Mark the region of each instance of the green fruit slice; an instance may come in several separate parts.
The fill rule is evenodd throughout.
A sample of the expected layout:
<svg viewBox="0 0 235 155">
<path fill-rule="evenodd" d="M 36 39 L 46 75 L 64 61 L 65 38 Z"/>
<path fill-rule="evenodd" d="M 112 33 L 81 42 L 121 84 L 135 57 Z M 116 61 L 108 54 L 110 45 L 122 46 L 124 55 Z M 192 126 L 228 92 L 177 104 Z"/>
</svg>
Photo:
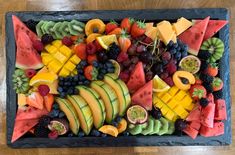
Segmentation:
<svg viewBox="0 0 235 155">
<path fill-rule="evenodd" d="M 131 106 L 127 111 L 127 118 L 130 123 L 135 124 L 141 124 L 147 121 L 148 117 L 148 113 L 147 113 L 146 109 L 138 105 L 133 105 L 135 106 Z"/>
<path fill-rule="evenodd" d="M 197 73 L 200 69 L 201 62 L 198 57 L 191 55 L 189 55 L 185 57 L 180 61 L 179 65 L 182 70 L 187 71 L 193 74 Z"/>
</svg>

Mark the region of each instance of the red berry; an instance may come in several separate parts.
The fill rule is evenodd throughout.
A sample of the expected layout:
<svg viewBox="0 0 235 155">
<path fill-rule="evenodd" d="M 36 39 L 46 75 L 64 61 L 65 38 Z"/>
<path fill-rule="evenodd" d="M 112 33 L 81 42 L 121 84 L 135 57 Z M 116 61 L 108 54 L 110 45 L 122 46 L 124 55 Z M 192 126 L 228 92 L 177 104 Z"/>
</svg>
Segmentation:
<svg viewBox="0 0 235 155">
<path fill-rule="evenodd" d="M 41 96 L 45 96 L 49 94 L 50 90 L 51 89 L 47 86 L 49 85 L 47 85 L 42 84 L 38 86 L 38 92 L 39 92 Z"/>
<path fill-rule="evenodd" d="M 117 60 L 118 62 L 122 62 L 128 59 L 128 54 L 125 52 L 121 52 L 118 56 Z"/>
<path fill-rule="evenodd" d="M 96 39 L 93 44 L 96 46 L 96 51 L 102 51 L 103 49 L 103 48 Z"/>
<path fill-rule="evenodd" d="M 149 44 L 153 42 L 153 40 L 149 37 L 146 36 L 144 40 L 143 41 L 144 43 Z"/>
<path fill-rule="evenodd" d="M 162 60 L 167 60 L 167 61 L 171 59 L 171 55 L 170 52 L 164 52 L 162 55 Z"/>
<path fill-rule="evenodd" d="M 94 54 L 95 54 L 97 49 L 96 50 L 96 46 L 91 42 L 92 43 L 88 43 L 86 47 L 86 50 L 87 54 L 91 54 L 89 55 Z"/>
<path fill-rule="evenodd" d="M 169 76 L 168 72 L 164 72 L 160 74 L 160 78 L 164 80 Z"/>
<path fill-rule="evenodd" d="M 36 49 L 39 53 L 40 52 L 44 49 L 44 45 L 43 44 L 40 40 L 37 40 L 33 42 L 33 46 L 35 50 Z"/>
<path fill-rule="evenodd" d="M 167 78 L 163 80 L 171 87 L 175 84 L 174 83 L 171 77 L 167 77 Z"/>
<path fill-rule="evenodd" d="M 48 134 L 48 137 L 51 139 L 56 139 L 58 136 L 58 132 L 55 130 L 54 130 L 52 131 Z"/>
<path fill-rule="evenodd" d="M 62 43 L 67 46 L 71 46 L 73 43 L 73 42 L 70 37 L 65 36 L 64 38 L 63 36 Z"/>
<path fill-rule="evenodd" d="M 170 75 L 171 75 L 176 72 L 177 68 L 177 66 L 173 63 L 169 63 L 166 65 L 166 69 Z"/>
<path fill-rule="evenodd" d="M 36 70 L 32 69 L 27 69 L 26 68 L 25 73 L 28 78 L 32 78 L 36 73 Z"/>
<path fill-rule="evenodd" d="M 127 82 L 128 82 L 129 78 L 129 74 L 126 72 L 121 72 L 119 75 L 119 77 L 122 81 Z"/>
</svg>

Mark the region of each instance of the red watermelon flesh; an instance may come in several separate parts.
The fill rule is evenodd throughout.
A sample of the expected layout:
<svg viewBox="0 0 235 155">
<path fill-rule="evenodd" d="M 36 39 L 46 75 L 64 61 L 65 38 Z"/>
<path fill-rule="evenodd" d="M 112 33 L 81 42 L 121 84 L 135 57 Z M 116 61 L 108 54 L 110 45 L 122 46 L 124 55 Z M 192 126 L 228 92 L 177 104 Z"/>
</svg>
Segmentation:
<svg viewBox="0 0 235 155">
<path fill-rule="evenodd" d="M 214 119 L 217 120 L 226 120 L 227 119 L 226 106 L 225 100 L 221 99 L 219 99 L 215 101 L 215 106 L 216 104 L 215 111 L 215 115 Z"/>
<path fill-rule="evenodd" d="M 201 106 L 198 105 L 198 106 L 193 109 L 187 117 L 186 120 L 189 121 L 199 121 L 200 123 L 201 110 Z"/>
<path fill-rule="evenodd" d="M 41 117 L 43 115 L 47 115 L 48 113 L 48 112 L 45 108 L 41 110 L 30 106 L 26 107 L 24 110 L 23 108 L 19 109 L 18 108 L 17 114 L 15 119 L 17 123 L 17 121 L 26 120 L 37 119 Z"/>
<path fill-rule="evenodd" d="M 133 94 L 131 100 L 132 98 L 132 102 L 133 106 L 135 104 L 139 105 L 143 107 L 147 110 L 152 110 L 152 80 L 150 81 L 142 87 L 140 88 Z"/>
<path fill-rule="evenodd" d="M 201 126 L 201 125 L 200 121 L 193 121 L 189 123 L 189 126 L 199 131 L 199 130 Z"/>
<path fill-rule="evenodd" d="M 38 69 L 42 67 L 43 66 L 42 62 L 41 57 L 37 51 L 33 48 L 33 42 L 38 39 L 37 35 L 35 34 L 24 25 L 16 16 L 12 16 L 13 24 L 14 28 L 14 32 L 16 43 L 17 50 L 16 53 L 16 66 L 17 68 L 26 69 Z"/>
<path fill-rule="evenodd" d="M 213 128 L 214 119 L 215 109 L 215 104 L 211 102 L 204 108 L 202 108 L 201 113 L 201 124 L 208 127 Z"/>
<path fill-rule="evenodd" d="M 187 126 L 183 131 L 193 139 L 195 139 L 197 136 L 199 132 L 199 131 L 188 125 Z"/>
<path fill-rule="evenodd" d="M 214 104 L 214 97 L 212 93 L 208 94 L 207 97 L 208 101 Z"/>
<path fill-rule="evenodd" d="M 14 142 L 26 133 L 31 129 L 38 123 L 38 119 L 32 119 L 28 120 L 21 120 L 15 121 L 15 123 L 13 133 L 11 142 L 13 143 Z"/>
<path fill-rule="evenodd" d="M 135 67 L 130 76 L 130 78 L 127 84 L 127 86 L 129 90 L 130 93 L 134 93 L 136 91 L 146 83 L 145 78 L 145 76 L 143 64 L 142 62 L 138 62 Z"/>
<path fill-rule="evenodd" d="M 210 127 L 204 126 L 202 125 L 200 129 L 200 135 L 204 136 L 205 137 L 209 137 L 223 135 L 224 133 L 224 123 L 222 122 L 215 122 L 213 126 L 215 127 L 211 128 L 208 128 Z"/>
<path fill-rule="evenodd" d="M 200 22 L 192 26 L 192 27 L 185 31 L 181 34 L 180 34 L 178 38 L 184 43 L 188 45 L 189 48 L 188 52 L 194 55 L 197 55 L 198 53 L 203 40 L 206 30 L 210 17 L 209 16 Z"/>
<path fill-rule="evenodd" d="M 226 20 L 209 20 L 205 34 L 203 40 L 206 40 L 212 37 L 221 29 L 229 22 Z M 201 21 L 201 20 L 194 20 L 196 25 L 198 23 Z"/>
</svg>

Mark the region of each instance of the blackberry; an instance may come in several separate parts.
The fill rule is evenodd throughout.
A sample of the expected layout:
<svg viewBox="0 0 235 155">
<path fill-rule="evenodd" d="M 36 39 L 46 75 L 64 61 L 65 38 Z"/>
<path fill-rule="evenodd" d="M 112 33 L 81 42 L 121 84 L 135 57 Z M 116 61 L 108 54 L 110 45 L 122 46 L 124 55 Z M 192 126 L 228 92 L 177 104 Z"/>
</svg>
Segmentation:
<svg viewBox="0 0 235 155">
<path fill-rule="evenodd" d="M 201 98 L 199 101 L 199 102 L 202 107 L 206 107 L 209 103 L 208 99 L 206 98 Z"/>
<path fill-rule="evenodd" d="M 201 61 L 200 71 L 203 71 L 207 69 L 209 65 L 210 64 L 206 61 L 202 60 Z"/>
<path fill-rule="evenodd" d="M 102 62 L 106 62 L 108 59 L 107 53 L 104 51 L 100 51 L 102 52 L 97 52 L 97 57 L 98 61 Z"/>
<path fill-rule="evenodd" d="M 203 82 L 208 83 L 212 83 L 213 81 L 213 77 L 207 74 L 201 73 L 200 76 L 200 78 Z"/>
<path fill-rule="evenodd" d="M 217 91 L 213 92 L 214 97 L 217 101 L 217 99 L 221 99 L 223 97 L 223 93 L 222 90 Z"/>
<path fill-rule="evenodd" d="M 41 38 L 41 42 L 45 45 L 46 44 L 50 44 L 54 39 L 52 35 L 48 34 L 44 34 Z"/>
<path fill-rule="evenodd" d="M 213 88 L 211 84 L 209 83 L 204 82 L 203 85 L 207 92 L 208 93 L 212 93 L 213 92 Z"/>
<path fill-rule="evenodd" d="M 175 129 L 181 131 L 185 129 L 187 124 L 186 125 L 186 121 L 182 119 L 177 119 L 175 123 Z"/>
<path fill-rule="evenodd" d="M 159 108 L 155 107 L 153 107 L 152 111 L 150 113 L 152 117 L 156 119 L 160 119 L 162 116 L 161 110 Z"/>
<path fill-rule="evenodd" d="M 119 46 L 114 43 L 112 43 L 110 47 L 109 45 L 109 51 L 108 49 L 107 55 L 109 59 L 113 59 L 116 60 L 120 52 L 120 48 L 118 47 Z"/>
<path fill-rule="evenodd" d="M 42 115 L 44 116 L 40 117 L 38 125 L 45 127 L 47 127 L 51 120 L 51 117 L 46 115 Z"/>
<path fill-rule="evenodd" d="M 48 135 L 50 132 L 51 131 L 47 128 L 38 124 L 38 125 L 35 126 L 34 133 L 36 137 L 48 137 Z"/>
<path fill-rule="evenodd" d="M 203 60 L 208 60 L 211 56 L 212 54 L 207 50 L 200 50 L 197 56 L 199 56 L 197 57 Z"/>
<path fill-rule="evenodd" d="M 34 32 L 36 32 L 36 26 L 38 23 L 38 22 L 31 19 L 29 20 L 25 23 L 28 28 Z"/>
</svg>

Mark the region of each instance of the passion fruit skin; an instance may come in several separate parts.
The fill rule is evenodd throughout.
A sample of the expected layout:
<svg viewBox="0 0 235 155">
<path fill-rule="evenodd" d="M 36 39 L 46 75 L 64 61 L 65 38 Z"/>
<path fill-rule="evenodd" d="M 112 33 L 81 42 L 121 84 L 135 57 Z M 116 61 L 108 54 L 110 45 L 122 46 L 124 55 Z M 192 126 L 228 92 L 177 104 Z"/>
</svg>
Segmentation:
<svg viewBox="0 0 235 155">
<path fill-rule="evenodd" d="M 60 132 L 58 132 L 59 135 L 63 135 L 67 133 L 69 130 L 69 124 L 67 120 L 62 118 L 56 118 L 52 120 L 51 119 L 50 125 L 49 123 L 48 128 L 52 131 L 57 129 L 53 128 L 53 124 L 57 123 L 58 125 L 62 125 L 64 127 L 64 131 Z"/>
<path fill-rule="evenodd" d="M 200 69 L 201 63 L 200 59 L 198 57 L 191 55 L 189 55 L 185 57 L 179 62 L 179 67 L 183 70 L 187 71 L 193 74 L 197 73 Z M 193 66 L 190 66 L 191 65 Z M 194 67 L 196 68 L 193 68 Z"/>
<path fill-rule="evenodd" d="M 147 110 L 143 107 L 139 105 L 134 105 L 130 107 L 129 107 L 126 113 L 126 115 L 128 122 L 135 125 L 138 124 L 143 124 L 147 122 L 148 118 L 148 114 Z M 136 110 L 141 110 L 145 113 L 145 117 L 142 119 L 139 118 L 139 119 L 134 120 L 130 117 L 133 117 L 129 115 L 131 115 L 131 110 L 134 110 L 136 107 Z"/>
</svg>

